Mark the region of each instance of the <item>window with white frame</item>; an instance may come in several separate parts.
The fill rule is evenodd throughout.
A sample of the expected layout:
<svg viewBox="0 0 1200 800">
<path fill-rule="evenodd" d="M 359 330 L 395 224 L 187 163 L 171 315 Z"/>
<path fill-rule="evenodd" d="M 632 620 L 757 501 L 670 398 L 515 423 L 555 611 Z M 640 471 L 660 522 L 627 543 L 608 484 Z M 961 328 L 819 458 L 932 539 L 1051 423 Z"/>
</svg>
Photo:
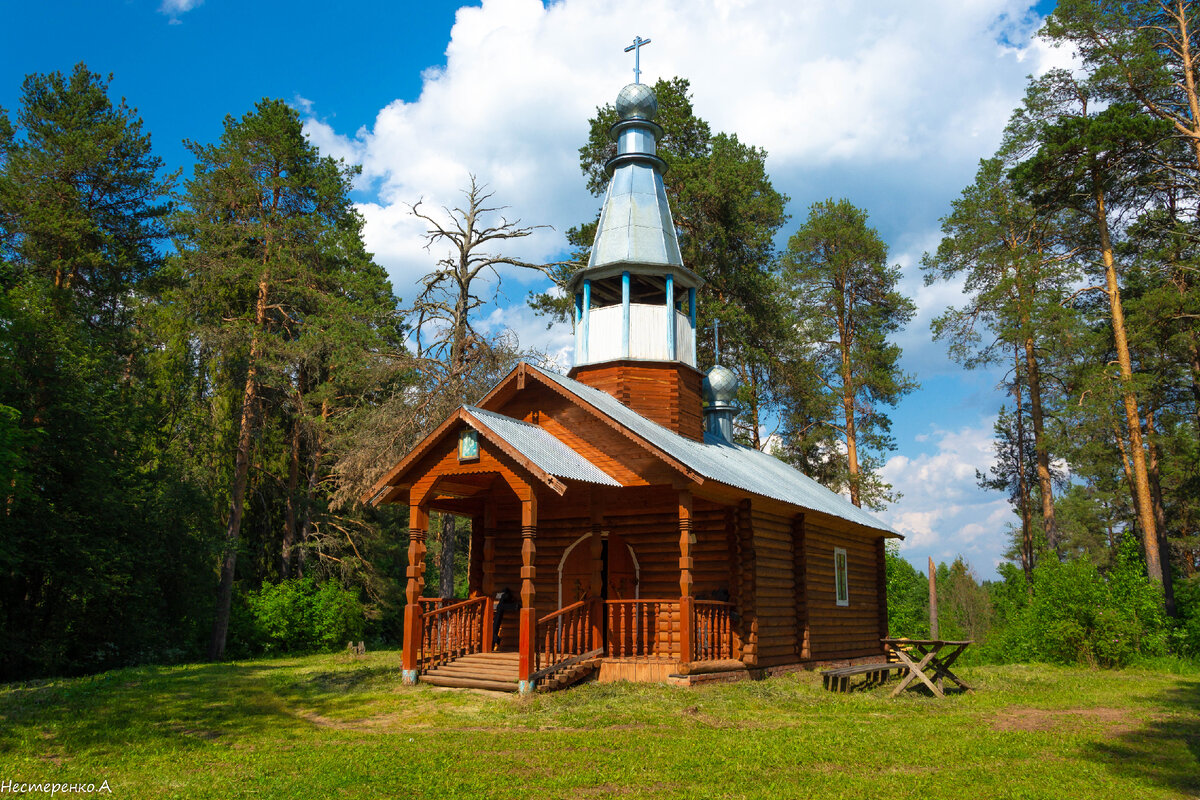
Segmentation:
<svg viewBox="0 0 1200 800">
<path fill-rule="evenodd" d="M 834 548 L 834 555 L 836 600 L 837 606 L 849 606 L 848 574 L 847 551 L 843 548 Z"/>
</svg>

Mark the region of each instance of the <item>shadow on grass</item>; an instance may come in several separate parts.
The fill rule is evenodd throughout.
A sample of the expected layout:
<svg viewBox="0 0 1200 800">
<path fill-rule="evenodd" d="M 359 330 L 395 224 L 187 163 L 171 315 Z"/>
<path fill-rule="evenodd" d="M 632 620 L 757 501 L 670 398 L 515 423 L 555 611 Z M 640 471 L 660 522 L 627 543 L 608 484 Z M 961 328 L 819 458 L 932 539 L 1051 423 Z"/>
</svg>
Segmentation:
<svg viewBox="0 0 1200 800">
<path fill-rule="evenodd" d="M 1085 750 L 1085 756 L 1100 762 L 1117 775 L 1134 778 L 1182 793 L 1200 793 L 1200 682 L 1193 681 L 1174 686 L 1148 700 L 1157 713 L 1141 727 L 1123 733 L 1106 742 L 1091 744 Z"/>
<path fill-rule="evenodd" d="M 333 713 L 359 702 L 364 692 L 389 690 L 401 682 L 397 663 L 330 664 L 330 669 L 315 671 L 291 668 L 286 662 L 204 664 L 167 668 L 149 667 L 117 671 L 81 679 L 50 681 L 11 687 L 0 693 L 0 753 L 35 747 L 74 753 L 166 745 L 181 750 L 267 731 L 281 738 L 310 727 L 309 715 Z"/>
</svg>

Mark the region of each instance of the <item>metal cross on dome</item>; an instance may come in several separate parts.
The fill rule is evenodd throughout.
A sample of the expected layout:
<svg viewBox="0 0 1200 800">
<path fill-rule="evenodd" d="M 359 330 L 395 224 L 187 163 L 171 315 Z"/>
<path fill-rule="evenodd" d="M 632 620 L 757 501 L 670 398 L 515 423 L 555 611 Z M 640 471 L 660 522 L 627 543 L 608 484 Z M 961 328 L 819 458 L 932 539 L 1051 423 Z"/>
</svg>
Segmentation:
<svg viewBox="0 0 1200 800">
<path fill-rule="evenodd" d="M 648 44 L 652 41 L 649 39 L 642 39 L 639 34 L 633 41 L 633 44 L 625 48 L 623 52 L 629 52 L 633 51 L 635 54 L 635 66 L 634 70 L 635 76 L 635 84 L 640 82 L 640 47 Z"/>
</svg>

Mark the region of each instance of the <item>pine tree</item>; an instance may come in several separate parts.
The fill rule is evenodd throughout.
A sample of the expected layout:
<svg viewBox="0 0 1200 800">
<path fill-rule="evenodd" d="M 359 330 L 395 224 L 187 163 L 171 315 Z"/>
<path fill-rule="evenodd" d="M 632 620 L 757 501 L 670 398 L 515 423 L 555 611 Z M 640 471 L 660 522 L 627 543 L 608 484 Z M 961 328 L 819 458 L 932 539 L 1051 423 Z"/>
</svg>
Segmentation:
<svg viewBox="0 0 1200 800">
<path fill-rule="evenodd" d="M 252 456 L 263 443 L 271 413 L 287 401 L 291 418 L 290 469 L 299 467 L 299 434 L 308 437 L 308 500 L 311 505 L 325 450 L 324 436 L 335 400 L 361 367 L 384 343 L 387 330 L 395 330 L 394 301 L 381 269 L 372 262 L 361 243 L 361 220 L 348 198 L 354 170 L 321 154 L 304 136 L 298 114 L 280 100 L 264 100 L 239 120 L 227 116 L 220 140 L 214 145 L 187 144 L 198 162 L 174 221 L 177 248 L 178 308 L 207 364 L 201 378 L 228 401 L 233 433 L 225 463 L 228 501 L 220 585 L 208 657 L 219 660 L 224 654 Z M 281 557 L 287 570 L 292 546 L 305 543 L 292 514 Z"/>
<path fill-rule="evenodd" d="M 845 466 L 834 488 L 846 488 L 854 505 L 880 508 L 888 500 L 890 486 L 878 479 L 874 454 L 891 449 L 890 422 L 882 407 L 895 405 L 899 398 L 916 387 L 915 381 L 899 369 L 900 348 L 887 340 L 913 318 L 915 305 L 895 289 L 900 276 L 900 267 L 887 264 L 887 247 L 876 231 L 867 226 L 867 214 L 846 200 L 815 202 L 804 225 L 792 236 L 782 259 L 782 279 L 789 292 L 791 326 L 799 340 L 790 354 L 793 370 L 811 369 L 825 402 L 812 419 L 838 433 L 845 448 Z"/>
</svg>

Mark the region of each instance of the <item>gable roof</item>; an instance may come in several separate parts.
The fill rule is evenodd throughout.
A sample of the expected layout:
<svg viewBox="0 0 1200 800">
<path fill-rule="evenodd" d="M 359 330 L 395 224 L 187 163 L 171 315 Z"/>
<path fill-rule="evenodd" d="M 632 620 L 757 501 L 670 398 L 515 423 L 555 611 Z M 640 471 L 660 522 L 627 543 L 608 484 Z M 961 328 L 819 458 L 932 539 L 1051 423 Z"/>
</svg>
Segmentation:
<svg viewBox="0 0 1200 800">
<path fill-rule="evenodd" d="M 551 476 L 610 486 L 620 486 L 621 484 L 560 440 L 539 426 L 472 406 L 464 406 L 463 410 L 479 424 L 471 426 L 477 429 L 487 428 L 497 437 L 506 442 L 532 464 Z"/>
<path fill-rule="evenodd" d="M 707 433 L 703 442 L 694 441 L 649 420 L 608 394 L 578 381 L 529 364 L 525 367 L 571 393 L 657 449 L 703 477 L 762 496 L 814 510 L 899 537 L 899 533 L 883 522 L 789 465 L 757 449 L 731 443 Z"/>
<path fill-rule="evenodd" d="M 361 502 L 374 504 L 387 493 L 388 488 L 401 485 L 401 476 L 445 438 L 458 422 L 468 425 L 557 493 L 562 494 L 566 488 L 559 478 L 613 486 L 622 485 L 541 427 L 475 407 L 464 405 L 457 409 L 440 425 L 413 448 L 398 464 L 388 471 L 360 498 Z"/>
</svg>

